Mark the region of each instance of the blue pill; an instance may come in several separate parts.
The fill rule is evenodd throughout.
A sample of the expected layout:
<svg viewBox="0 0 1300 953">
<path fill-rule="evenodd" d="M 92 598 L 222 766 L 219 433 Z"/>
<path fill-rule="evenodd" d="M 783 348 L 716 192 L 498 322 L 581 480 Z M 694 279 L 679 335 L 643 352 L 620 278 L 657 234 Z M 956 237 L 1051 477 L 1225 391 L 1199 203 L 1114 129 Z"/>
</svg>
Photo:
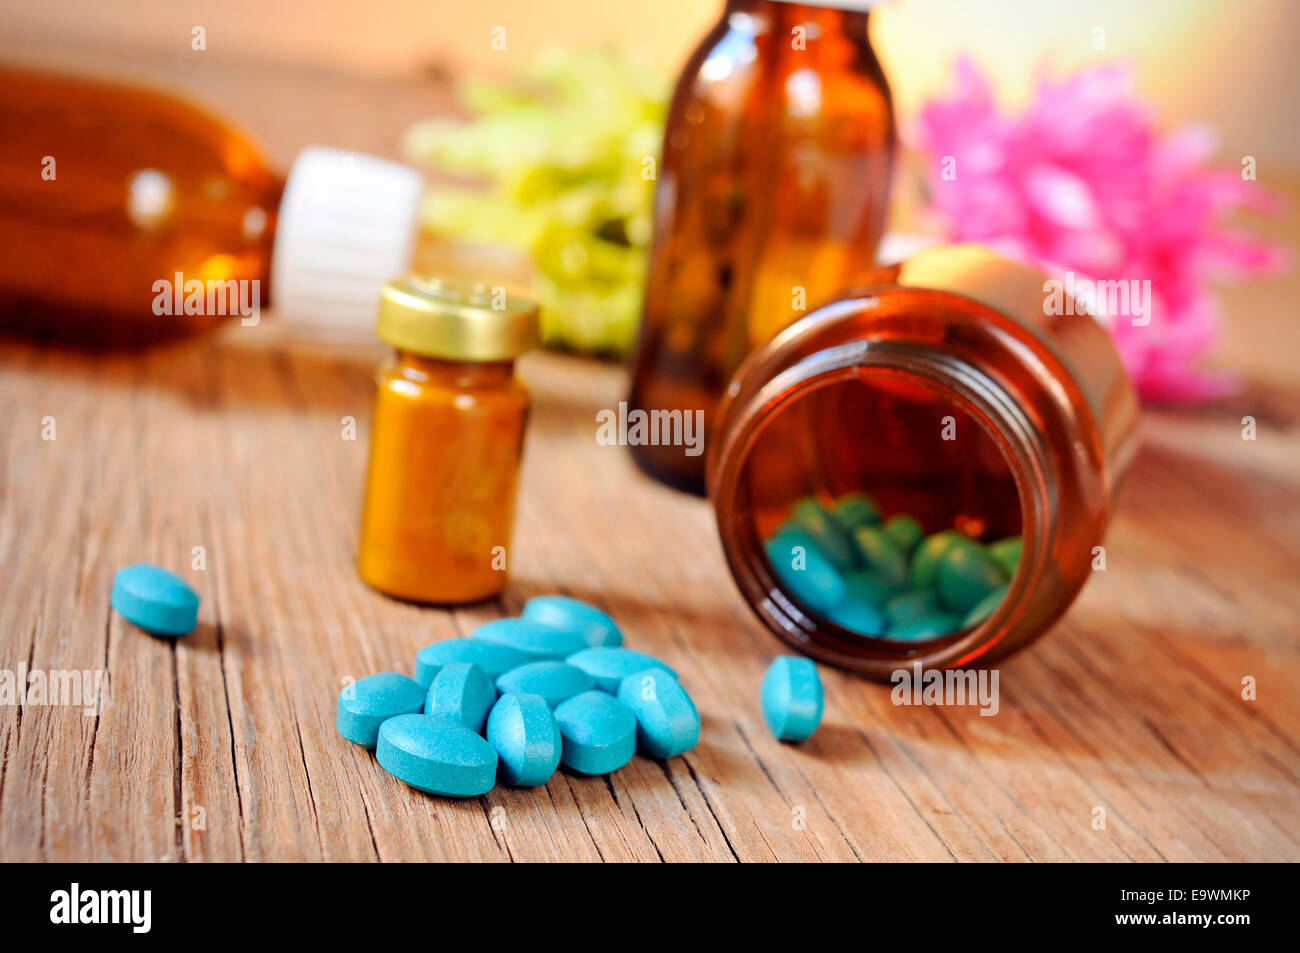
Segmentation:
<svg viewBox="0 0 1300 953">
<path fill-rule="evenodd" d="M 560 728 L 551 709 L 540 695 L 507 693 L 501 696 L 488 717 L 486 738 L 498 754 L 498 776 L 501 781 L 512 786 L 538 786 L 547 782 L 560 763 L 562 744 Z"/>
<path fill-rule="evenodd" d="M 554 707 L 570 697 L 595 688 L 595 679 L 586 671 L 563 662 L 541 661 L 525 664 L 504 674 L 497 679 L 496 686 L 501 693 L 519 693 L 540 695 L 550 707 Z"/>
<path fill-rule="evenodd" d="M 431 644 L 420 650 L 416 657 L 414 677 L 427 689 L 442 667 L 447 664 L 465 662 L 476 664 L 492 679 L 531 660 L 525 653 L 505 646 L 468 638 L 454 638 Z"/>
<path fill-rule="evenodd" d="M 497 752 L 490 743 L 455 720 L 438 715 L 406 714 L 387 719 L 380 728 L 376 752 L 377 762 L 393 776 L 419 790 L 441 795 L 463 797 L 486 794 L 494 786 L 497 769 Z"/>
<path fill-rule="evenodd" d="M 988 553 L 998 565 L 1002 567 L 1007 579 L 1012 579 L 1016 574 L 1022 550 L 1022 538 L 1018 536 L 1003 539 L 988 545 Z"/>
<path fill-rule="evenodd" d="M 765 550 L 769 561 L 780 582 L 800 601 L 815 611 L 824 612 L 839 602 L 845 594 L 845 582 L 838 569 L 820 550 L 816 541 L 809 533 L 801 529 L 784 527 L 765 543 Z"/>
<path fill-rule="evenodd" d="M 888 585 L 900 587 L 906 582 L 908 571 L 908 555 L 885 529 L 873 526 L 864 526 L 855 530 L 853 537 L 862 564 Z"/>
<path fill-rule="evenodd" d="M 557 595 L 534 597 L 525 603 L 522 618 L 555 628 L 563 629 L 579 634 L 588 646 L 620 646 L 623 640 L 621 632 L 612 618 L 602 610 L 575 598 Z"/>
<path fill-rule="evenodd" d="M 829 618 L 837 624 L 859 635 L 875 637 L 880 635 L 885 630 L 886 622 L 883 612 L 870 600 L 850 589 L 841 601 L 828 612 Z"/>
<path fill-rule="evenodd" d="M 962 621 L 962 628 L 972 627 L 981 623 L 997 609 L 1010 589 L 1009 584 L 1002 586 L 990 593 L 974 607 L 970 611 Z"/>
<path fill-rule="evenodd" d="M 764 717 L 774 736 L 783 741 L 800 742 L 810 737 L 817 728 L 822 717 L 824 702 L 823 689 L 815 666 L 810 659 L 796 656 L 779 656 L 769 667 L 762 682 L 761 698 Z"/>
<path fill-rule="evenodd" d="M 365 677 L 343 688 L 339 695 L 336 716 L 336 729 L 345 739 L 369 749 L 375 749 L 380 728 L 383 722 L 398 715 L 420 713 L 425 705 L 425 690 L 415 680 L 396 672 L 386 672 Z"/>
<path fill-rule="evenodd" d="M 877 503 L 868 493 L 851 493 L 840 497 L 832 506 L 831 511 L 839 522 L 850 532 L 862 526 L 879 524 L 881 517 L 881 512 Z"/>
<path fill-rule="evenodd" d="M 582 774 L 599 775 L 613 772 L 628 763 L 635 752 L 637 719 L 629 708 L 612 695 L 602 691 L 588 691 L 567 700 L 557 707 L 554 713 L 562 735 L 561 762 L 571 769 Z"/>
<path fill-rule="evenodd" d="M 907 514 L 897 514 L 885 521 L 882 527 L 883 530 L 903 552 L 908 558 L 924 537 L 924 528 L 919 521 Z"/>
<path fill-rule="evenodd" d="M 427 694 L 424 709 L 424 714 L 446 716 L 460 723 L 476 733 L 481 734 L 487 717 L 497 697 L 497 691 L 491 680 L 477 664 L 460 662 L 445 665 L 433 680 Z"/>
<path fill-rule="evenodd" d="M 190 633 L 196 626 L 200 598 L 194 589 L 179 576 L 162 568 L 146 564 L 136 564 L 122 569 L 116 574 L 111 592 L 110 605 L 130 622 L 145 630 L 159 635 L 180 636 Z"/>
<path fill-rule="evenodd" d="M 684 688 L 663 669 L 650 669 L 626 676 L 620 684 L 617 698 L 632 711 L 637 721 L 636 737 L 638 750 L 652 757 L 665 759 L 690 751 L 698 741 L 701 725 L 698 711 Z"/>
<path fill-rule="evenodd" d="M 472 638 L 486 643 L 507 646 L 529 656 L 525 661 L 558 660 L 588 646 L 583 637 L 573 632 L 556 628 L 523 618 L 506 618 L 492 621 L 479 627 L 471 634 Z"/>
<path fill-rule="evenodd" d="M 669 667 L 650 655 L 626 648 L 595 647 L 582 650 L 566 658 L 567 664 L 581 669 L 594 678 L 597 688 L 612 695 L 617 694 L 622 680 L 630 674 L 652 668 L 661 669 L 676 679 L 676 673 Z"/>
</svg>

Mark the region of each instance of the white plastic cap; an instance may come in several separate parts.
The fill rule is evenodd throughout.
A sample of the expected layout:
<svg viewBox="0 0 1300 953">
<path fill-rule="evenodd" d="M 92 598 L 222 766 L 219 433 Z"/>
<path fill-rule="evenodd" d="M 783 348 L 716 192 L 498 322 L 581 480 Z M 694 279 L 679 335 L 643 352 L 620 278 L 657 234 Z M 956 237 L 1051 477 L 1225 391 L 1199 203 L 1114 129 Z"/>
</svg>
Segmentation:
<svg viewBox="0 0 1300 953">
<path fill-rule="evenodd" d="M 405 274 L 411 266 L 422 185 L 421 175 L 409 167 L 370 156 L 312 145 L 301 152 L 292 165 L 281 202 L 272 259 L 271 291 L 274 308 L 291 323 L 325 334 L 373 332 L 381 287 L 387 280 Z"/>
</svg>

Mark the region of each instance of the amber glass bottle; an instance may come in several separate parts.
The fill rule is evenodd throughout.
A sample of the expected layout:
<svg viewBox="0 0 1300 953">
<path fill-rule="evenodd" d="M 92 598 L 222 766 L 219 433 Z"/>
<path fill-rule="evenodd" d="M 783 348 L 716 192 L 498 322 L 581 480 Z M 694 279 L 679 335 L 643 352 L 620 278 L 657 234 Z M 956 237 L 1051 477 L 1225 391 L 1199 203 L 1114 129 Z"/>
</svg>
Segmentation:
<svg viewBox="0 0 1300 953">
<path fill-rule="evenodd" d="M 377 332 L 396 352 L 379 371 L 357 567 L 364 582 L 385 593 L 411 601 L 452 604 L 482 600 L 499 592 L 506 582 L 517 482 L 530 399 L 525 386 L 514 376 L 514 359 L 538 341 L 537 308 L 530 300 L 429 279 L 410 278 L 388 283 L 382 291 Z"/>
<path fill-rule="evenodd" d="M 799 321 L 752 355 L 735 377 L 722 404 L 709 460 L 709 488 L 726 557 L 745 598 L 770 629 L 792 645 L 821 660 L 885 679 L 903 663 L 947 667 L 994 661 L 1039 636 L 1063 613 L 1094 569 L 1119 480 L 1135 449 L 1137 403 L 1134 390 L 1104 327 L 1087 313 L 1053 314 L 1044 276 L 977 246 L 957 245 L 924 251 Z M 926 534 L 954 529 L 981 543 L 1019 534 L 1023 547 L 1001 603 L 986 618 L 940 637 L 908 642 L 848 632 L 784 586 L 765 555 L 764 544 L 800 498 L 834 499 L 858 492 L 870 493 L 885 514 L 904 513 L 919 519 Z"/>
<path fill-rule="evenodd" d="M 308 324 L 372 326 L 374 301 L 384 280 L 406 271 L 412 252 L 421 178 L 411 169 L 373 158 L 310 146 L 299 156 L 285 181 L 244 133 L 181 98 L 135 86 L 10 67 L 0 69 L 0 332 L 28 334 L 57 343 L 110 346 L 152 342 L 210 326 L 240 308 L 245 322 L 259 319 L 274 282 L 278 313 Z M 190 298 L 191 307 L 167 306 Z"/>
<path fill-rule="evenodd" d="M 806 5 L 765 0 L 728 0 L 723 16 L 690 58 L 677 85 L 669 110 L 656 198 L 655 237 L 629 406 L 648 410 L 703 410 L 707 429 L 724 384 L 748 353 L 802 313 L 858 281 L 870 269 L 882 230 L 896 136 L 889 89 L 869 42 L 866 3 Z M 704 492 L 704 456 L 686 456 L 678 446 L 633 447 L 637 462 L 649 473 L 680 488 Z"/>
</svg>

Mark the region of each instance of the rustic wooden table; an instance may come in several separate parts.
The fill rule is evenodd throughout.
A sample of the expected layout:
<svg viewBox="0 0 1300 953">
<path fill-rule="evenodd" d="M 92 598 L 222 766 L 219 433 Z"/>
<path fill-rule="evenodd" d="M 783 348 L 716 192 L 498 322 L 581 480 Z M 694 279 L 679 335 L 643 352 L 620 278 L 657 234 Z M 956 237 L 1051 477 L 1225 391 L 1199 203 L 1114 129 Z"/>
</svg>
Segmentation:
<svg viewBox="0 0 1300 953">
<path fill-rule="evenodd" d="M 0 706 L 0 859 L 247 860 L 685 860 L 1019 860 L 1300 859 L 1300 667 L 1297 662 L 1300 478 L 1295 392 L 1251 393 L 1211 412 L 1147 415 L 1145 439 L 1108 541 L 1108 562 L 1057 630 L 1001 667 L 1001 711 L 989 718 L 972 708 L 896 708 L 886 687 L 824 669 L 828 705 L 822 730 L 797 748 L 774 742 L 763 724 L 756 695 L 763 668 L 781 648 L 744 607 L 726 571 L 706 502 L 661 488 L 639 475 L 624 450 L 595 443 L 595 413 L 622 396 L 622 370 L 565 356 L 533 355 L 522 368 L 536 395 L 508 593 L 497 603 L 449 612 L 398 603 L 366 589 L 352 570 L 376 354 L 321 350 L 285 342 L 270 322 L 139 355 L 85 356 L 5 342 L 0 357 L 0 659 L 7 670 L 107 670 L 108 693 L 99 715 L 70 705 Z M 547 786 L 456 802 L 423 795 L 397 782 L 332 729 L 341 680 L 391 668 L 409 672 L 416 649 L 518 609 L 528 596 L 557 590 L 596 602 L 618 618 L 631 644 L 661 656 L 679 671 L 704 716 L 699 747 L 665 763 L 639 758 L 607 779 L 557 773 Z M 143 634 L 107 607 L 114 571 L 136 560 L 178 568 L 203 595 L 200 629 L 175 643 Z M 1247 403 L 1259 421 L 1259 440 L 1242 442 L 1240 418 Z M 359 421 L 357 440 L 344 439 L 343 417 Z M 1254 701 L 1241 697 L 1246 676 L 1258 684 Z"/>
<path fill-rule="evenodd" d="M 274 321 L 139 355 L 87 356 L 0 340 L 0 672 L 107 671 L 107 699 L 99 714 L 68 705 L 0 706 L 0 860 L 601 860 L 1149 860 L 1300 859 L 1300 378 L 1292 369 L 1300 338 L 1293 314 L 1300 283 L 1294 276 L 1234 291 L 1223 358 L 1248 376 L 1242 396 L 1199 411 L 1151 413 L 1108 540 L 1108 560 L 1060 626 L 1000 668 L 1001 710 L 894 707 L 888 687 L 824 669 L 828 705 L 822 730 L 798 748 L 775 743 L 763 724 L 756 695 L 764 667 L 783 648 L 747 611 L 725 570 L 708 506 L 643 479 L 622 449 L 596 445 L 594 415 L 624 394 L 622 370 L 553 354 L 522 362 L 536 398 L 508 591 L 499 603 L 452 612 L 403 605 L 367 590 L 352 570 L 376 353 L 327 351 L 284 340 Z M 664 764 L 640 758 L 607 779 L 558 773 L 546 787 L 454 802 L 421 795 L 396 781 L 333 731 L 335 697 L 343 680 L 392 667 L 409 672 L 416 649 L 518 608 L 528 596 L 560 590 L 593 601 L 617 616 L 633 645 L 660 655 L 678 670 L 704 716 L 699 747 Z M 445 91 L 226 63 L 218 52 L 171 62 L 116 58 L 117 66 L 207 97 L 242 118 L 284 160 L 306 140 L 387 152 L 409 120 L 448 108 Z M 115 570 L 137 560 L 181 570 L 203 595 L 199 630 L 174 644 L 142 634 L 107 607 Z M 1257 418 L 1258 440 L 1241 440 L 1242 416 Z M 343 440 L 343 417 L 357 418 L 357 440 Z M 1277 227 L 1295 244 L 1300 232 L 1294 218 Z"/>
</svg>

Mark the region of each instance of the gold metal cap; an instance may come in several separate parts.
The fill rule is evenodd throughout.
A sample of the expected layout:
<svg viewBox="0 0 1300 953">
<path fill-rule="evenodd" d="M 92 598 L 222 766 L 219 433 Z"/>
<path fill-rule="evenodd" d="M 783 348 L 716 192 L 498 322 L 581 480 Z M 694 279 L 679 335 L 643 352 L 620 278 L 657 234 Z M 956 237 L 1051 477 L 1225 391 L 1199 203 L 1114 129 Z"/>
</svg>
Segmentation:
<svg viewBox="0 0 1300 953">
<path fill-rule="evenodd" d="M 510 360 L 539 345 L 538 306 L 528 298 L 499 290 L 495 292 L 484 285 L 460 285 L 429 277 L 410 276 L 388 282 L 382 289 L 376 331 L 380 338 L 398 349 L 429 357 L 468 362 L 486 362 Z"/>
</svg>

